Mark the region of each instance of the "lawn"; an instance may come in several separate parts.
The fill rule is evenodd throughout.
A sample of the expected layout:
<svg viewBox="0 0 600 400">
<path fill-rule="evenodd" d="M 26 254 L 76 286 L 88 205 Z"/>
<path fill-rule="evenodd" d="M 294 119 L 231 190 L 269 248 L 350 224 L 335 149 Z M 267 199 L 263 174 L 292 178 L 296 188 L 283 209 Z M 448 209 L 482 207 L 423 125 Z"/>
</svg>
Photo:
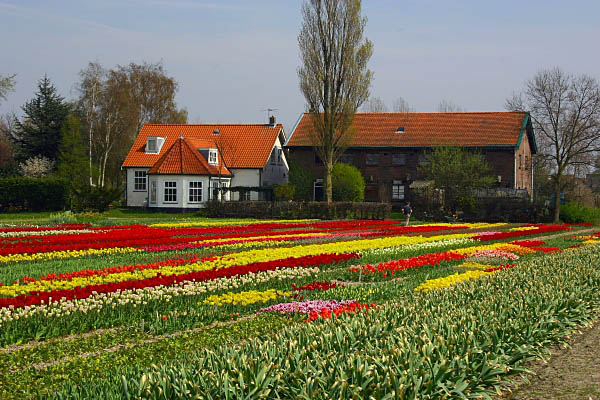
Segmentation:
<svg viewBox="0 0 600 400">
<path fill-rule="evenodd" d="M 476 397 L 495 393 L 514 376 L 525 372 L 528 361 L 544 357 L 549 346 L 566 341 L 571 333 L 594 318 L 600 307 L 600 271 L 590 267 L 600 262 L 597 231 L 590 226 L 491 224 L 415 224 L 405 228 L 400 221 L 219 221 L 169 215 L 165 220 L 145 214 L 112 210 L 85 223 L 54 224 L 29 226 L 17 220 L 0 230 L 0 398 L 96 399 L 147 398 L 371 398 Z M 121 223 L 103 224 L 109 219 L 122 219 Z"/>
</svg>

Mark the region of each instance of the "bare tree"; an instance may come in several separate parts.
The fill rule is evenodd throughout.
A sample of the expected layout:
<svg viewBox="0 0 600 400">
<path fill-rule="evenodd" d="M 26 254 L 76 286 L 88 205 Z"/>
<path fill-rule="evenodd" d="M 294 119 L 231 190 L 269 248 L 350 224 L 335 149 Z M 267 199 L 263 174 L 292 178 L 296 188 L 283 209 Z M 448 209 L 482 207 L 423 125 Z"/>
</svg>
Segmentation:
<svg viewBox="0 0 600 400">
<path fill-rule="evenodd" d="M 381 98 L 377 97 L 371 97 L 363 104 L 362 109 L 363 112 L 376 113 L 388 112 L 388 109 L 384 102 Z"/>
<path fill-rule="evenodd" d="M 0 103 L 2 100 L 6 100 L 7 96 L 8 93 L 14 91 L 15 85 L 15 80 L 16 74 L 4 76 L 0 74 Z"/>
<path fill-rule="evenodd" d="M 302 7 L 303 23 L 298 39 L 302 65 L 298 70 L 301 90 L 306 99 L 312 122 L 311 140 L 324 165 L 326 197 L 328 203 L 332 202 L 332 168 L 346 148 L 350 145 L 353 135 L 351 127 L 352 121 L 358 107 L 368 99 L 372 73 L 366 66 L 373 52 L 372 43 L 363 36 L 367 18 L 361 16 L 361 0 L 306 0 Z"/>
<path fill-rule="evenodd" d="M 558 222 L 560 218 L 560 194 L 564 186 L 563 176 L 570 170 L 576 172 L 577 167 L 593 163 L 594 156 L 600 149 L 600 86 L 594 78 L 586 75 L 575 76 L 567 74 L 558 68 L 540 70 L 535 76 L 526 82 L 524 92 L 515 94 L 504 104 L 508 110 L 530 110 L 536 133 L 540 156 L 549 161 L 552 168 L 555 197 L 554 221 Z"/>
<path fill-rule="evenodd" d="M 467 111 L 463 107 L 456 104 L 451 101 L 447 100 L 442 100 L 438 105 L 437 111 L 440 112 L 463 112 Z"/>
<path fill-rule="evenodd" d="M 99 100 L 104 87 L 106 76 L 106 70 L 97 62 L 90 62 L 85 70 L 80 71 L 79 75 L 81 80 L 76 86 L 79 93 L 79 107 L 83 112 L 84 122 L 87 126 L 88 134 L 88 162 L 89 184 L 93 186 L 92 158 L 95 129 L 100 126 L 100 105 Z"/>
<path fill-rule="evenodd" d="M 415 111 L 413 107 L 411 107 L 409 103 L 402 97 L 399 97 L 394 100 L 393 105 L 393 111 L 397 113 L 404 113 L 413 112 Z"/>
</svg>

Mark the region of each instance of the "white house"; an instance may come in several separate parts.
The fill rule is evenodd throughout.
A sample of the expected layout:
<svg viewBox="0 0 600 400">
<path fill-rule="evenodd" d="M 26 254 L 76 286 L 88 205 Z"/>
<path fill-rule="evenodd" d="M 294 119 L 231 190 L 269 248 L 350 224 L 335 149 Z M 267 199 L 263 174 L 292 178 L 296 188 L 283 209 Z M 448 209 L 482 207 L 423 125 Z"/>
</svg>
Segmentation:
<svg viewBox="0 0 600 400">
<path fill-rule="evenodd" d="M 272 116 L 269 124 L 186 125 L 166 124 L 147 124 L 142 127 L 122 166 L 127 176 L 127 205 L 133 207 L 152 207 L 178 209 L 201 208 L 207 200 L 217 198 L 223 193 L 226 200 L 239 200 L 239 192 L 220 192 L 217 187 L 259 187 L 287 182 L 289 167 L 281 146 L 285 141 L 285 133 L 281 124 L 275 124 L 275 120 Z M 245 192 L 245 200 L 259 200 L 259 192 Z"/>
</svg>

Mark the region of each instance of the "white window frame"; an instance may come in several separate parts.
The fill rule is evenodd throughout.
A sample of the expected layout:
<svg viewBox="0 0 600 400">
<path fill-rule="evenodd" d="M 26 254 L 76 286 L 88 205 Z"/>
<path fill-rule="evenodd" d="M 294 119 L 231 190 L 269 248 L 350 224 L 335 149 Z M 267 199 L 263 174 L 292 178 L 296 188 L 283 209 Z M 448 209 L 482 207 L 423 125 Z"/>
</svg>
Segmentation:
<svg viewBox="0 0 600 400">
<path fill-rule="evenodd" d="M 405 185 L 401 182 L 403 181 L 394 180 L 392 186 L 392 200 L 404 200 L 405 198 Z"/>
<path fill-rule="evenodd" d="M 177 181 L 165 181 L 164 184 L 164 203 L 169 203 L 174 204 L 178 202 L 177 199 Z"/>
<path fill-rule="evenodd" d="M 145 192 L 147 189 L 147 172 L 142 170 L 137 170 L 135 171 L 134 172 L 134 187 L 133 191 L 136 192 Z"/>
<path fill-rule="evenodd" d="M 211 165 L 218 165 L 218 154 L 216 149 L 209 149 L 208 156 L 208 163 Z"/>
<path fill-rule="evenodd" d="M 201 181 L 190 181 L 188 184 L 188 202 L 191 203 L 199 203 L 203 201 L 203 182 Z"/>
</svg>

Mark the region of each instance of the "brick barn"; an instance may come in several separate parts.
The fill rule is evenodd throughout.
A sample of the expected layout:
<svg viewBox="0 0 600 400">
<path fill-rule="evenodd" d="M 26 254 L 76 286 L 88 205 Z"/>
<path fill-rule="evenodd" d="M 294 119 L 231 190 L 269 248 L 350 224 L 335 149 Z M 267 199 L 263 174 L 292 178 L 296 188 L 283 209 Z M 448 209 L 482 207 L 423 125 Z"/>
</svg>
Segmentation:
<svg viewBox="0 0 600 400">
<path fill-rule="evenodd" d="M 425 160 L 425 152 L 436 146 L 458 146 L 481 153 L 491 167 L 493 176 L 497 177 L 497 187 L 501 188 L 526 190 L 531 194 L 533 177 L 532 156 L 537 150 L 530 116 L 528 112 L 468 112 L 464 113 L 357 113 L 353 121 L 354 135 L 350 146 L 342 156 L 340 162 L 351 164 L 359 168 L 366 182 L 365 201 L 403 202 L 410 199 L 410 185 L 424 179 L 418 168 Z M 312 116 L 306 112 L 300 117 L 285 146 L 290 159 L 311 170 L 315 178 L 313 194 L 316 200 L 322 199 L 324 168 L 311 142 Z"/>
</svg>

